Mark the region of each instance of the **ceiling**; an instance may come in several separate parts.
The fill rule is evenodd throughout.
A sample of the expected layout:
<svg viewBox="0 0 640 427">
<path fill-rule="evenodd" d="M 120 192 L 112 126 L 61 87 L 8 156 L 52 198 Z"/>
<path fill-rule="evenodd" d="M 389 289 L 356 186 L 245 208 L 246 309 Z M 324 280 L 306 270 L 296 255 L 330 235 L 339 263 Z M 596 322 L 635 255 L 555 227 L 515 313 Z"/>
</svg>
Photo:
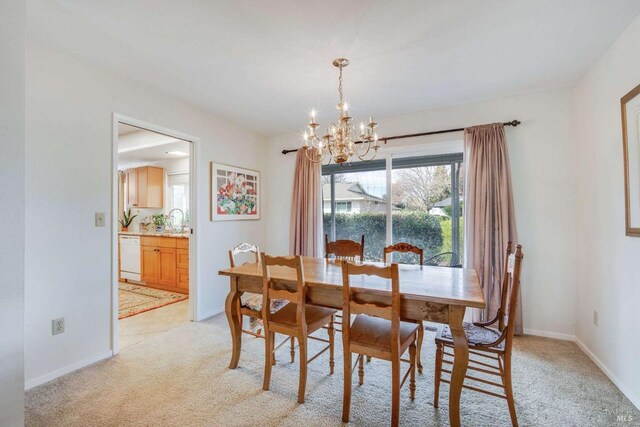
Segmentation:
<svg viewBox="0 0 640 427">
<path fill-rule="evenodd" d="M 190 147 L 190 142 L 177 139 L 153 132 L 122 124 L 120 124 L 118 133 L 119 137 L 118 144 L 118 164 L 120 168 L 125 168 L 147 163 L 184 158 L 189 157 Z M 185 154 L 176 154 L 180 152 Z"/>
<path fill-rule="evenodd" d="M 640 12 L 640 0 L 538 0 L 534 1 L 488 0 L 309 1 L 303 0 L 181 0 L 30 0 L 28 8 L 28 37 L 182 99 L 263 135 L 305 128 L 309 109 L 316 107 L 321 124 L 335 118 L 337 74 L 330 61 L 339 56 L 352 60 L 344 75 L 345 95 L 355 118 L 390 115 L 504 96 L 573 85 Z"/>
</svg>

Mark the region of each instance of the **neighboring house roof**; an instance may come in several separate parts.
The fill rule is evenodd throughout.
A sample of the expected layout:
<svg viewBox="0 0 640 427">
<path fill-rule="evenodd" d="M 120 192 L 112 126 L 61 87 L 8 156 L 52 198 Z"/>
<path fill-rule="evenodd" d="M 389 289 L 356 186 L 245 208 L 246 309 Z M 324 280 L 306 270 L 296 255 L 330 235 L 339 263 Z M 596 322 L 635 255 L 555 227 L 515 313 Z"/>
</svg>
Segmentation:
<svg viewBox="0 0 640 427">
<path fill-rule="evenodd" d="M 448 197 L 438 202 L 433 205 L 434 207 L 443 208 L 451 205 L 452 202 L 451 197 Z M 463 197 L 461 195 L 460 199 L 461 203 L 463 201 Z"/>
<path fill-rule="evenodd" d="M 384 199 L 366 192 L 360 183 L 335 183 L 335 201 L 357 201 L 362 200 L 367 201 L 382 202 L 386 201 Z M 331 201 L 331 184 L 323 184 L 323 201 Z"/>
</svg>

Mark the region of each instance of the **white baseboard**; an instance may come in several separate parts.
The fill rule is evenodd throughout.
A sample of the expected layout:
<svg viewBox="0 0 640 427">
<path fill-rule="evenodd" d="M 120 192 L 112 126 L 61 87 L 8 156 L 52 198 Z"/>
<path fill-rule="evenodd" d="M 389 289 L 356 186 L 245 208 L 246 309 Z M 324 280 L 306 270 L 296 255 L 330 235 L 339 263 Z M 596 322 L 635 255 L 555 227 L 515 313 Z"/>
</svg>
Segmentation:
<svg viewBox="0 0 640 427">
<path fill-rule="evenodd" d="M 35 387 L 77 370 L 113 356 L 111 349 L 110 351 L 94 356 L 94 357 L 77 362 L 57 370 L 25 382 L 25 391 Z"/>
<path fill-rule="evenodd" d="M 578 346 L 593 362 L 598 367 L 631 402 L 636 408 L 640 409 L 640 397 L 636 395 L 631 391 L 627 385 L 623 383 L 620 379 L 616 377 L 580 339 L 576 337 L 575 341 Z"/>
<path fill-rule="evenodd" d="M 208 312 L 203 313 L 199 316 L 196 316 L 195 321 L 201 321 L 224 312 L 225 310 L 225 306 L 222 306 L 215 309 L 207 311 Z"/>
<path fill-rule="evenodd" d="M 575 341 L 576 339 L 574 335 L 560 333 L 548 331 L 544 331 L 532 329 L 523 329 L 524 334 L 537 336 L 557 339 L 569 341 Z"/>
</svg>

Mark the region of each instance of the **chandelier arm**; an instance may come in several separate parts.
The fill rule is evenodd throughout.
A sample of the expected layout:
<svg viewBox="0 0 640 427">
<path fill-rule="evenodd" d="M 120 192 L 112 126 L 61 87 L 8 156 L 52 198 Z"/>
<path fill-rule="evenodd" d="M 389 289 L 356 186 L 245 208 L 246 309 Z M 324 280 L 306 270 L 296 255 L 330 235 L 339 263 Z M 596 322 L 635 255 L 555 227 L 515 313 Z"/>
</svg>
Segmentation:
<svg viewBox="0 0 640 427">
<path fill-rule="evenodd" d="M 324 154 L 317 160 L 314 159 L 310 157 L 308 153 L 309 149 L 307 147 L 305 150 L 305 155 L 309 161 L 313 162 L 314 163 L 321 163 L 325 156 Z"/>
<path fill-rule="evenodd" d="M 371 144 L 369 140 L 367 143 L 367 148 L 365 152 L 361 155 L 360 153 L 360 149 L 359 151 L 357 147 L 356 150 L 355 148 L 356 154 L 361 160 L 364 160 L 361 158 L 366 157 L 366 156 L 369 152 L 371 148 Z M 355 142 L 354 145 L 356 145 Z"/>
<path fill-rule="evenodd" d="M 361 161 L 365 161 L 365 162 L 374 160 L 375 159 L 377 155 L 377 151 L 374 150 L 374 152 L 370 159 L 363 158 L 367 155 L 366 154 L 361 157 L 362 156 L 358 155 L 357 156 Z"/>
<path fill-rule="evenodd" d="M 333 141 L 330 140 L 327 144 L 326 147 L 328 151 L 332 158 L 334 155 L 332 148 L 333 142 Z"/>
</svg>

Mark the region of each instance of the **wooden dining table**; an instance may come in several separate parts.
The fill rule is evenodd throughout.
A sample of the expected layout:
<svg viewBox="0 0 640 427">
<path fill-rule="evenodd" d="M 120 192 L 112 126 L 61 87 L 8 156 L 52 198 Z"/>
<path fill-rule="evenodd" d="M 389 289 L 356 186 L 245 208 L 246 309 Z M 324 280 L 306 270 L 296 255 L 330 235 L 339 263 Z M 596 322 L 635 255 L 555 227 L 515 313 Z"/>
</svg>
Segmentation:
<svg viewBox="0 0 640 427">
<path fill-rule="evenodd" d="M 460 426 L 460 399 L 464 378 L 468 367 L 469 351 L 463 325 L 466 308 L 485 308 L 485 301 L 476 270 L 467 269 L 399 264 L 401 302 L 401 318 L 408 320 L 424 320 L 449 325 L 454 343 L 454 362 L 451 378 L 449 398 L 449 416 L 451 426 Z M 232 343 L 232 353 L 229 368 L 234 369 L 238 366 L 241 350 L 241 332 L 240 297 L 244 292 L 262 293 L 262 269 L 259 264 L 251 263 L 219 271 L 219 275 L 230 276 L 230 289 L 224 307 L 231 331 Z M 340 261 L 327 260 L 323 258 L 303 257 L 306 286 L 307 303 L 338 309 L 342 309 L 342 274 Z M 356 298 L 362 302 L 390 304 L 391 283 L 387 280 L 370 276 L 353 276 L 351 280 L 351 286 Z M 289 289 L 296 289 L 296 271 L 285 267 L 271 267 L 270 272 L 277 285 Z"/>
</svg>

